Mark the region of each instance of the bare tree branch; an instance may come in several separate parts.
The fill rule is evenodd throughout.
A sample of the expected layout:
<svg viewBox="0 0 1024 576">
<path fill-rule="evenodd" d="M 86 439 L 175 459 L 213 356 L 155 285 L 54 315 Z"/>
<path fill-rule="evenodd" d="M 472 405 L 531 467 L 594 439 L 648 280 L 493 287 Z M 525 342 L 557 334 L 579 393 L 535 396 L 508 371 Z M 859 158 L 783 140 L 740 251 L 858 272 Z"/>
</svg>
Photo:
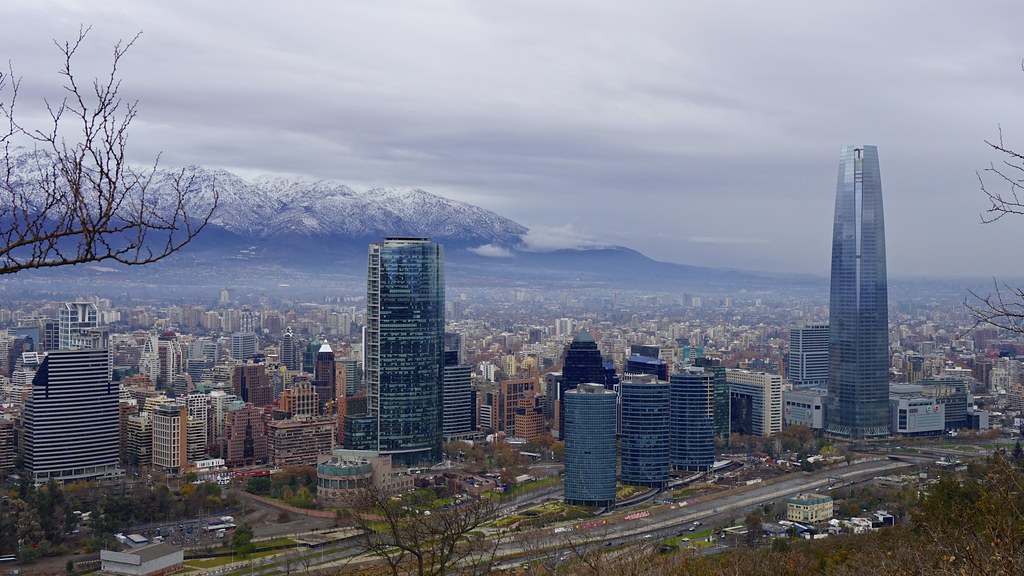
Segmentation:
<svg viewBox="0 0 1024 576">
<path fill-rule="evenodd" d="M 193 170 L 177 171 L 168 182 L 169 193 L 153 194 L 159 156 L 149 168 L 135 168 L 128 163 L 127 148 L 129 128 L 137 113 L 137 102 L 121 99 L 119 67 L 123 57 L 140 36 L 115 44 L 109 73 L 85 88 L 73 72 L 73 61 L 90 29 L 82 28 L 74 42 L 55 43 L 63 58 L 62 69 L 64 96 L 59 102 L 44 101 L 51 122 L 44 128 L 31 128 L 21 124 L 15 114 L 20 83 L 9 64 L 7 74 L 0 73 L 0 115 L 5 120 L 0 139 L 3 148 L 0 181 L 0 276 L 30 269 L 54 267 L 109 260 L 128 265 L 146 264 L 166 258 L 190 242 L 208 223 L 218 203 L 215 185 L 209 205 L 196 208 L 188 201 L 203 192 Z M 16 139 L 32 144 L 32 151 L 15 147 Z"/>
<path fill-rule="evenodd" d="M 361 550 L 384 561 L 392 575 L 413 574 L 420 576 L 442 576 L 446 574 L 483 574 L 489 572 L 500 542 L 500 537 L 486 537 L 482 531 L 484 525 L 496 517 L 498 504 L 485 498 L 478 498 L 431 511 L 419 510 L 412 496 L 396 497 L 379 488 L 367 487 L 360 490 L 355 507 L 360 513 L 358 522 L 365 528 Z"/>
</svg>

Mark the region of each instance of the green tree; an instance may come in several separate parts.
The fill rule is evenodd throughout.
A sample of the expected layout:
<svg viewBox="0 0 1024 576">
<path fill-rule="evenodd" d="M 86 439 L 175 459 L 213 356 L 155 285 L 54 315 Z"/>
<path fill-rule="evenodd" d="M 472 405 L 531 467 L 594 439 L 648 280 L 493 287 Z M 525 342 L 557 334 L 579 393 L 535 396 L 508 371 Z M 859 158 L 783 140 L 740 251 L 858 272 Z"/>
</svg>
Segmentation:
<svg viewBox="0 0 1024 576">
<path fill-rule="evenodd" d="M 232 537 L 231 544 L 235 554 L 239 555 L 246 559 L 251 553 L 255 551 L 255 546 L 252 542 L 253 535 L 253 531 L 250 525 L 246 523 L 243 523 L 237 527 Z"/>
</svg>

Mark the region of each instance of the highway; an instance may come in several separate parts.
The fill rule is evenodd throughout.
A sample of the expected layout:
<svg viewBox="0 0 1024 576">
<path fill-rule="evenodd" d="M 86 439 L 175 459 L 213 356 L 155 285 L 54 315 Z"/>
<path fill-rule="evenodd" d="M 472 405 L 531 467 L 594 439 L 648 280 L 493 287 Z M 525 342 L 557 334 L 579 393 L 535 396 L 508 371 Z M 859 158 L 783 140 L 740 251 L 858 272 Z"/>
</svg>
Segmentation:
<svg viewBox="0 0 1024 576">
<path fill-rule="evenodd" d="M 743 491 L 730 492 L 685 506 L 663 505 L 649 509 L 652 516 L 628 521 L 624 520 L 621 513 L 594 518 L 607 519 L 609 523 L 596 528 L 555 533 L 556 525 L 533 531 L 511 534 L 492 532 L 487 538 L 500 540 L 496 558 L 510 567 L 525 561 L 551 561 L 556 563 L 568 555 L 601 548 L 606 545 L 620 545 L 647 540 L 654 542 L 687 533 L 695 521 L 703 524 L 698 530 L 731 525 L 750 510 L 771 502 L 782 505 L 786 498 L 801 492 L 827 491 L 832 484 L 854 482 L 872 478 L 913 464 L 881 458 L 807 473 L 797 472 L 771 484 L 755 485 Z M 355 561 L 355 541 L 351 539 L 312 550 L 293 551 L 278 557 L 204 573 L 269 575 L 308 571 L 314 573 L 319 569 L 330 567 L 335 569 Z M 502 512 L 506 514 L 527 504 L 557 495 L 556 488 L 503 506 Z"/>
</svg>

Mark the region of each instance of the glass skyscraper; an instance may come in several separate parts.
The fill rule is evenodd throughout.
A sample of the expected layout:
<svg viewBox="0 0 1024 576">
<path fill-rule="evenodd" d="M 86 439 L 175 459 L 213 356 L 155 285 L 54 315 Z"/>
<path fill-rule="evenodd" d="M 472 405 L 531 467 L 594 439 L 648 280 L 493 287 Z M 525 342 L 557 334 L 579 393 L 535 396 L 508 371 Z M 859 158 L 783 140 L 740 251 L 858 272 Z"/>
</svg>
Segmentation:
<svg viewBox="0 0 1024 576">
<path fill-rule="evenodd" d="M 621 479 L 623 483 L 659 488 L 667 485 L 670 468 L 670 403 L 669 382 L 648 374 L 627 374 L 620 383 L 621 407 Z"/>
<path fill-rule="evenodd" d="M 714 463 L 714 374 L 699 367 L 685 366 L 670 377 L 670 414 L 671 466 L 678 470 L 703 471 L 710 470 Z"/>
<path fill-rule="evenodd" d="M 614 505 L 616 493 L 616 458 L 617 454 L 616 429 L 617 394 L 600 384 L 584 383 L 565 393 L 563 397 L 565 421 L 565 459 L 564 498 L 567 503 L 586 506 L 603 507 Z"/>
<path fill-rule="evenodd" d="M 368 264 L 366 352 L 367 402 L 368 417 L 376 423 L 378 452 L 390 455 L 397 466 L 410 466 L 441 462 L 442 434 L 442 397 L 444 370 L 445 289 L 442 246 L 425 238 L 387 237 L 382 243 L 370 244 Z"/>
<path fill-rule="evenodd" d="M 887 285 L 882 194 L 877 148 L 873 146 L 845 146 L 842 150 L 839 164 L 835 211 L 831 271 L 828 396 L 825 431 L 835 435 L 852 438 L 888 436 L 890 432 L 890 411 L 888 397 L 888 336 Z"/>
</svg>

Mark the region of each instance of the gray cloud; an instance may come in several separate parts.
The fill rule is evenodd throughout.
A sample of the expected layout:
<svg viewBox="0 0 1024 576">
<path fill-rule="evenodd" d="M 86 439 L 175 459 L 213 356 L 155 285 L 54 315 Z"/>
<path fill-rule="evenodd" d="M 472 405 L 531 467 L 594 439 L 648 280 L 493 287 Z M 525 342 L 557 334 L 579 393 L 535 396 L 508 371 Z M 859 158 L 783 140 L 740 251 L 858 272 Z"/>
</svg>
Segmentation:
<svg viewBox="0 0 1024 576">
<path fill-rule="evenodd" d="M 157 3 L 51 1 L 0 4 L 0 19 L 7 23 L 3 54 L 23 77 L 22 112 L 38 119 L 40 98 L 58 93 L 57 54 L 48 41 L 72 37 L 81 22 L 95 26 L 79 62 L 84 73 L 102 72 L 114 40 L 144 33 L 123 64 L 124 93 L 140 101 L 140 115 L 132 131 L 135 158 L 143 162 L 162 150 L 165 165 L 200 164 L 256 173 L 294 174 L 337 180 L 353 186 L 415 186 L 489 208 L 535 229 L 538 246 L 624 244 L 659 259 L 705 265 L 827 273 L 837 152 L 844 143 L 877 143 L 881 156 L 890 268 L 893 274 L 994 274 L 1021 269 L 1024 259 L 1016 249 L 1024 222 L 979 227 L 977 215 L 985 207 L 973 172 L 992 161 L 981 140 L 995 137 L 1000 122 L 1010 144 L 1024 149 L 1024 122 L 1015 115 L 1024 86 L 1024 44 L 1017 29 L 1024 7 L 1008 0 L 974 5 L 952 2 L 764 3 L 594 2 L 313 2 L 291 5 L 273 2 Z M 759 242 L 694 242 L 701 239 L 763 239 Z"/>
</svg>

